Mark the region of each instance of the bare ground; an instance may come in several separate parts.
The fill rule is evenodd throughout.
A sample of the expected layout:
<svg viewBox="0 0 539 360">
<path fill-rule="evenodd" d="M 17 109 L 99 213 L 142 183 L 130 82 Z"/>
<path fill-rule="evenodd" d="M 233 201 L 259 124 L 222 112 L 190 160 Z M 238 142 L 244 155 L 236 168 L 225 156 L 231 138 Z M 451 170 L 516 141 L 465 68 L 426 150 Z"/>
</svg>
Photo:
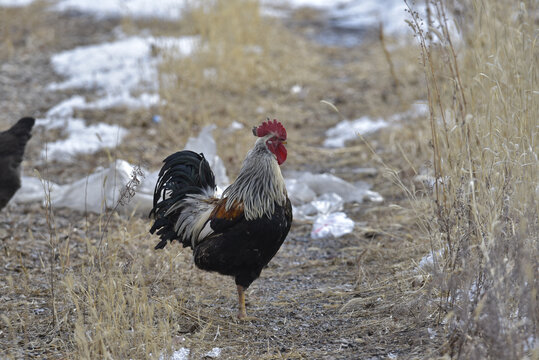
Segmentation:
<svg viewBox="0 0 539 360">
<path fill-rule="evenodd" d="M 384 167 L 361 140 L 344 150 L 332 151 L 319 149 L 325 130 L 340 118 L 318 102 L 307 98 L 300 106 L 302 116 L 290 122 L 293 126 L 286 169 L 332 171 L 350 181 L 367 180 L 386 198 L 383 204 L 367 203 L 347 206 L 346 211 L 357 223 L 354 233 L 335 239 L 314 240 L 309 238 L 310 224 L 296 221 L 284 246 L 247 293 L 248 311 L 257 321 L 238 323 L 234 317 L 237 302 L 232 279 L 200 271 L 192 263 L 190 252 L 174 245 L 160 252 L 152 250 L 157 239 L 146 233 L 150 223 L 147 218 L 112 215 L 107 223 L 107 217 L 61 209 L 52 214 L 41 204 L 11 205 L 0 213 L 0 358 L 72 358 L 82 353 L 75 334 L 76 310 L 66 292 L 71 278 L 90 289 L 88 271 L 100 273 L 98 281 L 105 281 L 95 249 L 105 245 L 113 255 L 114 270 L 146 275 L 143 287 L 153 303 L 175 298 L 179 305 L 168 315 L 171 331 L 171 349 L 190 347 L 192 359 L 201 358 L 214 347 L 222 348 L 221 358 L 349 359 L 434 358 L 442 340 L 440 335 L 431 339 L 437 321 L 436 310 L 425 305 L 424 279 L 412 270 L 429 247 L 421 237 L 407 208 L 407 200 L 402 190 L 384 176 Z M 42 116 L 48 109 L 71 94 L 47 91 L 46 84 L 58 80 L 48 60 L 53 53 L 80 45 L 113 39 L 112 29 L 120 24 L 120 20 L 98 20 L 78 14 L 48 14 L 29 32 L 40 34 L 52 31 L 55 39 L 42 40 L 43 46 L 32 47 L 22 41 L 0 67 L 2 129 L 23 115 Z M 377 39 L 367 39 L 358 47 L 348 49 L 316 46 L 323 60 L 322 85 L 317 91 L 338 106 L 344 116 L 362 113 L 384 116 L 401 110 L 417 96 L 397 90 L 384 62 Z M 87 121 L 108 121 L 130 127 L 132 134 L 118 150 L 115 156 L 156 169 L 165 155 L 179 148 L 180 144 L 162 144 L 158 135 L 176 129 L 174 124 L 149 125 L 150 112 L 117 109 L 105 112 L 85 112 Z M 58 135 L 36 132 L 29 146 L 24 166 L 27 174 L 35 168 L 55 182 L 63 183 L 84 176 L 97 166 L 109 162 L 105 150 L 94 156 L 81 156 L 75 164 L 64 165 L 37 160 L 43 144 Z M 395 147 L 400 135 L 389 130 L 371 136 L 368 141 L 386 163 L 409 172 Z M 309 15 L 297 14 L 304 21 L 290 27 L 300 34 L 321 25 Z M 377 168 L 376 174 L 359 174 L 348 171 L 355 167 Z M 417 85 L 413 70 L 403 68 L 404 81 Z M 236 170 L 238 161 L 225 158 L 227 165 Z M 294 105 L 290 105 L 284 113 L 294 114 Z M 141 349 L 135 357 L 149 356 Z M 150 126 L 158 126 L 157 131 L 148 131 Z"/>
</svg>

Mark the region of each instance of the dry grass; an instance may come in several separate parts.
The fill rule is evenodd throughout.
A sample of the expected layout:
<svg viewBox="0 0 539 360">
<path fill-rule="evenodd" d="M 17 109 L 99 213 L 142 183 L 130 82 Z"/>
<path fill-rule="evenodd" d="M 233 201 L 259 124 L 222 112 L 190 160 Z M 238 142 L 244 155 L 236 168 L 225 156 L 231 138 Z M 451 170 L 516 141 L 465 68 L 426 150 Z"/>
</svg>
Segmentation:
<svg viewBox="0 0 539 360">
<path fill-rule="evenodd" d="M 24 8 L 8 8 L 0 7 L 0 60 L 6 60 L 16 56 L 20 56 L 24 53 L 27 54 L 54 43 L 55 37 L 55 32 L 45 26 L 49 21 L 48 17 L 42 15 L 49 3 L 46 1 L 37 1 Z"/>
<path fill-rule="evenodd" d="M 1 293 L 0 357 L 13 358 L 40 357 L 105 358 L 154 358 L 182 347 L 189 348 L 196 359 L 215 346 L 224 350 L 220 358 L 307 358 L 384 356 L 391 352 L 405 356 L 424 356 L 436 350 L 439 339 L 430 339 L 426 328 L 435 322 L 421 307 L 423 283 L 412 274 L 416 259 L 427 250 L 424 239 L 416 237 L 417 228 L 411 224 L 408 212 L 371 203 L 346 209 L 357 222 L 365 222 L 356 233 L 334 240 L 310 240 L 310 224 L 296 223 L 284 247 L 248 292 L 248 310 L 261 321 L 241 325 L 234 318 L 236 301 L 232 279 L 194 269 L 191 252 L 174 245 L 159 253 L 152 250 L 156 239 L 148 234 L 149 220 L 109 213 L 101 216 L 48 209 L 37 204 L 9 209 L 0 227 L 5 264 L 0 270 L 7 275 L 0 279 Z M 333 150 L 319 148 L 326 129 L 342 119 L 320 100 L 329 100 L 346 118 L 363 114 L 382 116 L 405 110 L 408 103 L 423 96 L 418 78 L 417 56 L 412 49 L 395 49 L 388 56 L 377 39 L 367 40 L 362 48 L 347 50 L 317 46 L 269 19 L 259 18 L 257 2 L 233 0 L 195 7 L 187 20 L 175 24 L 122 20 L 126 32 L 135 33 L 140 26 L 168 35 L 199 35 L 204 45 L 190 58 L 178 59 L 165 52 L 166 61 L 161 68 L 161 95 L 168 103 L 159 109 L 131 111 L 124 109 L 80 112 L 87 120 L 119 123 L 131 129 L 130 135 L 113 155 L 104 152 L 79 158 L 77 166 L 67 169 L 60 164 L 28 163 L 59 183 L 86 175 L 97 164 L 106 165 L 112 156 L 155 169 L 166 155 L 178 149 L 205 124 L 215 123 L 221 127 L 214 131 L 230 176 L 234 177 L 252 141 L 248 128 L 268 116 L 280 118 L 289 130 L 289 158 L 283 169 L 331 170 L 351 181 L 368 180 L 392 202 L 406 201 L 400 190 L 378 175 L 351 175 L 349 168 L 379 166 L 361 140 L 347 149 Z M 75 37 L 56 38 L 55 49 L 72 48 L 76 41 L 98 41 L 99 36 L 88 39 L 84 34 L 101 31 L 103 23 L 80 17 L 83 28 Z M 394 159 L 395 141 L 377 137 L 369 139 L 376 150 Z M 165 118 L 161 125 L 149 125 L 147 120 L 156 110 Z M 247 127 L 233 134 L 224 130 L 235 119 Z M 35 133 L 33 140 L 40 147 L 44 135 Z M 300 84 L 301 92 L 293 95 L 290 88 Z M 385 37 L 384 44 L 391 48 L 395 40 Z M 36 33 L 43 31 L 36 20 Z M 111 30 L 118 23 L 106 22 Z M 110 31 L 99 35 L 110 39 Z"/>
<path fill-rule="evenodd" d="M 423 226 L 430 239 L 434 252 L 443 249 L 443 260 L 435 263 L 433 289 L 449 332 L 447 350 L 452 357 L 469 359 L 537 357 L 537 286 L 539 257 L 537 243 L 539 237 L 537 197 L 538 172 L 537 145 L 539 109 L 537 89 L 538 79 L 539 51 L 537 45 L 537 3 L 532 1 L 517 3 L 510 1 L 487 2 L 470 0 L 461 3 L 466 10 L 462 23 L 468 26 L 462 30 L 462 41 L 455 43 L 444 19 L 445 4 L 436 1 L 431 4 L 434 13 L 442 22 L 442 26 L 428 34 L 421 32 L 418 25 L 421 20 L 414 16 L 413 24 L 419 41 L 428 89 L 430 111 L 432 200 L 423 219 Z M 418 207 L 425 209 L 424 199 L 418 199 Z M 437 42 L 429 42 L 431 35 Z"/>
<path fill-rule="evenodd" d="M 311 111 L 303 103 L 318 103 L 319 94 L 312 92 L 306 95 L 308 99 L 290 97 L 291 86 L 298 85 L 316 90 L 322 79 L 320 73 L 322 65 L 314 46 L 283 28 L 281 24 L 261 17 L 258 1 L 246 0 L 225 1 L 196 2 L 186 20 L 178 25 L 178 33 L 198 34 L 202 43 L 194 54 L 186 58 L 179 58 L 173 53 L 166 53 L 166 59 L 160 68 L 161 80 L 160 96 L 167 102 L 160 110 L 165 120 L 179 129 L 172 134 L 168 132 L 161 135 L 173 141 L 182 141 L 206 124 L 213 123 L 225 129 L 235 120 L 249 128 L 268 116 L 280 118 L 290 127 L 300 125 Z M 244 155 L 251 145 L 249 136 L 235 138 L 217 129 L 216 135 L 220 140 L 220 153 L 231 165 L 233 174 L 238 170 Z"/>
<path fill-rule="evenodd" d="M 236 301 L 232 279 L 194 269 L 190 252 L 173 245 L 160 253 L 153 250 L 155 239 L 148 234 L 149 220 L 110 213 L 100 216 L 48 209 L 37 204 L 12 210 L 19 220 L 0 223 L 0 233 L 10 234 L 2 242 L 4 278 L 0 278 L 0 356 L 5 358 L 52 357 L 134 359 L 155 358 L 183 347 L 191 349 L 192 358 L 200 358 L 215 346 L 223 350 L 221 358 L 309 359 L 386 357 L 391 353 L 403 358 L 431 358 L 444 353 L 461 358 L 525 357 L 524 341 L 536 332 L 537 252 L 537 102 L 537 58 L 532 1 L 507 21 L 514 4 L 502 1 L 494 5 L 466 2 L 464 24 L 474 24 L 463 33 L 463 46 L 450 44 L 442 28 L 439 43 L 424 42 L 422 57 L 426 79 L 423 83 L 417 48 L 394 46 L 397 40 L 387 37 L 366 40 L 359 49 L 327 48 L 309 42 L 278 24 L 259 16 L 256 0 L 195 2 L 189 17 L 178 23 L 122 20 L 123 29 L 132 34 L 145 27 L 167 35 L 199 35 L 202 44 L 192 57 L 178 58 L 168 52 L 160 69 L 160 96 L 168 102 L 158 109 L 129 112 L 124 109 L 84 112 L 84 117 L 126 125 L 132 131 L 115 156 L 156 169 L 163 157 L 178 149 L 205 124 L 216 123 L 215 136 L 232 179 L 253 140 L 247 129 L 267 116 L 282 119 L 290 133 L 289 158 L 283 169 L 332 171 L 350 181 L 367 180 L 387 199 L 383 204 L 348 205 L 346 211 L 358 224 L 356 233 L 334 240 L 309 240 L 309 224 L 297 222 L 283 248 L 248 292 L 248 310 L 261 320 L 243 325 L 234 319 Z M 326 129 L 345 117 L 386 116 L 405 110 L 413 101 L 427 97 L 432 110 L 430 122 L 404 119 L 401 128 L 369 137 L 367 146 L 360 138 L 346 149 L 330 150 L 319 147 Z M 444 258 L 431 270 L 417 271 L 417 260 L 430 249 L 444 249 Z M 355 175 L 349 170 L 358 167 L 385 167 L 393 169 L 386 174 L 406 187 L 404 191 L 382 175 Z M 79 158 L 82 165 L 69 176 L 84 176 L 90 163 L 108 162 L 107 153 Z M 437 183 L 432 189 L 413 182 L 415 174 L 428 170 Z M 237 133 L 227 132 L 226 127 L 235 119 L 247 127 Z M 161 125 L 148 125 L 147 118 L 156 111 L 165 119 Z M 31 10 L 36 28 L 27 31 L 41 34 L 38 8 Z M 50 174 L 66 179 L 65 169 L 52 164 Z M 12 40 L 15 50 L 36 51 Z M 320 101 L 335 103 L 342 116 Z M 0 26 L 7 28 L 10 17 L 5 14 Z M 290 88 L 300 84 L 302 91 L 292 95 Z M 306 20 L 319 18 L 314 13 L 303 13 Z M 98 25 L 89 23 L 82 35 Z"/>
</svg>

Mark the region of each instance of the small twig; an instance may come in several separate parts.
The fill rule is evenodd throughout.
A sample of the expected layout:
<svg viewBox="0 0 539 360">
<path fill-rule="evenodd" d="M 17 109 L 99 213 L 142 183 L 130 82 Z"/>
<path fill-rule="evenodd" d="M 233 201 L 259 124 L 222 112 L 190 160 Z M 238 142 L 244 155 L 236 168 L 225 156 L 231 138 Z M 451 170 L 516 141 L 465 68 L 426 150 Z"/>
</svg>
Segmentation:
<svg viewBox="0 0 539 360">
<path fill-rule="evenodd" d="M 139 164 L 133 168 L 130 179 L 126 184 L 120 191 L 120 197 L 113 208 L 110 210 L 108 212 L 103 229 L 102 228 L 100 239 L 98 244 L 98 248 L 101 252 L 102 241 L 106 232 L 113 214 L 116 212 L 120 205 L 123 206 L 127 205 L 131 199 L 135 196 L 137 187 L 139 186 L 141 182 L 144 178 L 144 174 L 141 169 Z"/>
</svg>

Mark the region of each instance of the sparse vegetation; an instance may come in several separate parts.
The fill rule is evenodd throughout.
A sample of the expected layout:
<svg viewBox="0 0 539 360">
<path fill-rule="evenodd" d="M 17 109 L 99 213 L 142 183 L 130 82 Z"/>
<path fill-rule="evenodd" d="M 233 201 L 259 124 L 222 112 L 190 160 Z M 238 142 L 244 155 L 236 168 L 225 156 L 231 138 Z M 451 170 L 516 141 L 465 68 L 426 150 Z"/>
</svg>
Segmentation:
<svg viewBox="0 0 539 360">
<path fill-rule="evenodd" d="M 38 51 L 40 47 L 47 46 L 54 43 L 55 32 L 45 30 L 51 18 L 43 15 L 48 5 L 47 1 L 39 0 L 26 7 L 22 8 L 9 8 L 0 7 L 0 60 L 4 61 L 13 57 Z"/>
<path fill-rule="evenodd" d="M 460 25 L 459 41 L 445 23 L 427 33 L 416 32 L 420 46 L 396 46 L 399 40 L 387 35 L 365 39 L 360 47 L 347 49 L 319 46 L 301 36 L 320 25 L 316 12 L 300 8 L 293 17 L 301 20 L 292 32 L 280 22 L 261 17 L 257 0 L 231 0 L 194 3 L 189 16 L 179 22 L 81 18 L 67 22 L 68 15 L 50 14 L 43 21 L 43 3 L 20 9 L 0 10 L 0 60 L 41 50 L 46 56 L 76 44 L 109 39 L 115 25 L 132 35 L 147 28 L 164 35 L 199 35 L 202 43 L 193 56 L 180 58 L 166 51 L 160 70 L 160 95 L 167 103 L 156 109 L 81 110 L 85 117 L 119 123 L 131 131 L 112 156 L 105 151 L 77 157 L 78 168 L 38 161 L 41 145 L 59 134 L 34 134 L 26 159 L 26 174 L 34 167 L 54 181 L 87 175 L 94 167 L 119 157 L 156 170 L 165 156 L 178 149 L 205 124 L 216 123 L 215 137 L 230 177 L 234 177 L 252 140 L 248 127 L 269 115 L 281 119 L 289 131 L 289 156 L 284 170 L 332 171 L 349 181 L 368 180 L 387 201 L 349 206 L 345 210 L 357 222 L 355 233 L 331 241 L 309 239 L 310 223 L 296 222 L 284 246 L 249 292 L 249 307 L 260 321 L 242 324 L 235 321 L 236 294 L 229 290 L 233 280 L 194 269 L 190 253 L 178 246 L 159 252 L 152 250 L 157 240 L 148 234 L 149 221 L 136 215 L 84 214 L 37 204 L 12 206 L 0 214 L 0 358 L 27 358 L 134 359 L 157 358 L 184 347 L 191 350 L 191 358 L 198 359 L 214 347 L 222 348 L 220 359 L 259 358 L 265 359 L 368 358 L 394 355 L 400 358 L 433 358 L 446 355 L 456 358 L 537 358 L 537 283 L 538 273 L 537 142 L 538 96 L 537 3 L 529 2 L 460 0 L 462 8 L 451 9 Z M 406 110 L 413 101 L 428 99 L 430 118 L 404 118 L 399 126 L 335 150 L 321 148 L 325 130 L 346 116 L 386 116 Z M 22 109 L 39 116 L 63 94 L 50 95 L 43 85 L 24 97 L 10 96 L 10 104 L 0 102 L 11 114 Z M 445 9 L 440 1 L 433 1 L 428 25 Z M 353 174 L 350 168 L 377 167 L 375 174 Z M 421 257 L 433 252 L 433 266 L 418 266 Z M 226 129 L 235 120 L 246 126 L 233 134 Z M 150 113 L 159 113 L 164 121 L 159 125 L 149 122 Z M 40 75 L 53 72 L 44 60 L 39 65 Z M 334 104 L 342 116 L 320 100 Z M 29 32 L 36 41 L 23 41 Z M 28 66 L 23 55 L 18 66 Z M 1 118 L 3 126 L 14 119 Z M 300 93 L 290 92 L 298 84 Z"/>
<path fill-rule="evenodd" d="M 412 11 L 412 24 L 420 45 L 429 98 L 432 157 L 431 168 L 432 202 L 422 217 L 425 229 L 431 241 L 433 254 L 441 250 L 442 255 L 434 265 L 431 300 L 439 302 L 444 324 L 449 332 L 447 350 L 452 357 L 467 359 L 537 357 L 537 338 L 538 242 L 539 236 L 537 195 L 538 173 L 538 134 L 539 105 L 537 87 L 539 83 L 537 35 L 538 8 L 536 2 L 530 1 L 517 3 L 510 1 L 485 2 L 470 0 L 459 3 L 464 9 L 460 17 L 462 39 L 456 43 L 447 18 L 448 10 L 442 2 L 431 1 L 432 16 L 442 25 L 427 32 L 421 29 L 421 19 Z"/>
</svg>

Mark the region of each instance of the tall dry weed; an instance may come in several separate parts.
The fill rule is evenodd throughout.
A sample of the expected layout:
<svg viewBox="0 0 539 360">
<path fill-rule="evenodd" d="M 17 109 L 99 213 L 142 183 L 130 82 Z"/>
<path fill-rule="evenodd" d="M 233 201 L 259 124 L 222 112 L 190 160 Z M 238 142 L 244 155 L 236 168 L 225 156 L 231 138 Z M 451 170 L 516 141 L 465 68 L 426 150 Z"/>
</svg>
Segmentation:
<svg viewBox="0 0 539 360">
<path fill-rule="evenodd" d="M 532 1 L 517 2 L 508 0 L 490 1 L 464 0 L 451 10 L 459 15 L 460 34 L 452 32 L 453 23 L 448 19 L 449 11 L 444 1 L 429 1 L 431 13 L 440 25 L 424 31 L 422 19 L 412 10 L 412 26 L 420 44 L 429 101 L 433 176 L 432 209 L 436 220 L 425 227 L 436 251 L 442 249 L 443 259 L 435 268 L 433 276 L 435 293 L 447 316 L 443 320 L 451 334 L 447 349 L 452 357 L 467 359 L 502 358 L 511 359 L 538 356 L 537 340 L 539 256 L 538 247 L 539 232 L 537 195 L 539 190 L 538 147 L 539 91 L 537 29 L 539 3 Z"/>
<path fill-rule="evenodd" d="M 74 357 L 80 359 L 140 359 L 159 358 L 172 351 L 173 340 L 182 323 L 184 312 L 178 296 L 163 296 L 159 292 L 158 280 L 164 276 L 170 276 L 171 264 L 158 264 L 159 258 L 152 256 L 152 249 L 142 243 L 148 237 L 146 223 L 120 216 L 117 210 L 132 199 L 143 175 L 138 165 L 133 170 L 130 179 L 122 188 L 115 206 L 100 216 L 96 223 L 87 223 L 86 233 L 100 235 L 84 238 L 87 253 L 84 261 L 62 277 L 61 287 L 64 305 L 70 309 L 71 331 L 69 348 L 73 349 Z"/>
</svg>

